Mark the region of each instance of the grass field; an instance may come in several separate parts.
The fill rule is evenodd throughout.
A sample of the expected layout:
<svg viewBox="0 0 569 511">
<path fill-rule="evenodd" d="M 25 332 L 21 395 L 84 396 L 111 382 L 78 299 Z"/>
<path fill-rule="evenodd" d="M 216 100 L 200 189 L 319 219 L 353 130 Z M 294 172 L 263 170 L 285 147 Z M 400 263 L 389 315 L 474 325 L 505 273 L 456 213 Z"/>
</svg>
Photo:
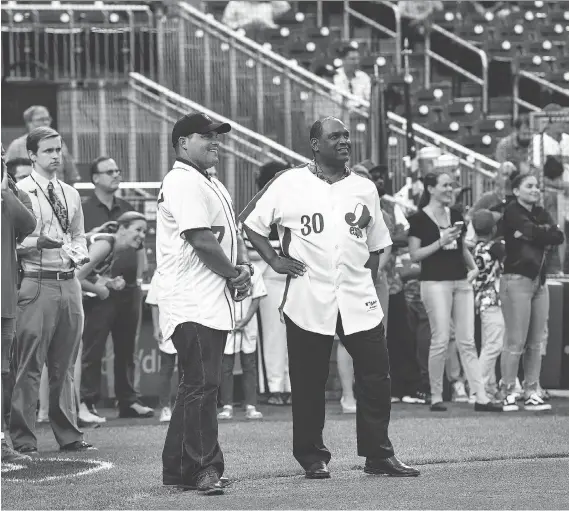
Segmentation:
<svg viewBox="0 0 569 511">
<path fill-rule="evenodd" d="M 390 433 L 397 454 L 403 461 L 419 466 L 423 474 L 417 479 L 398 479 L 364 475 L 362 469 L 364 460 L 356 456 L 355 417 L 342 415 L 338 403 L 329 403 L 325 439 L 332 455 L 330 480 L 306 480 L 291 454 L 292 430 L 290 408 L 262 406 L 265 419 L 261 422 L 246 422 L 238 410 L 236 420 L 220 424 L 220 438 L 226 461 L 226 475 L 235 481 L 223 496 L 207 497 L 161 486 L 161 451 L 166 429 L 157 419 L 137 420 L 114 419 L 115 411 L 103 410 L 110 419 L 101 428 L 86 430 L 86 439 L 96 445 L 97 451 L 64 456 L 59 453 L 49 426 L 39 427 L 39 459 L 25 467 L 2 466 L 2 509 L 437 509 L 569 509 L 569 399 L 552 399 L 553 412 L 488 414 L 475 413 L 469 405 L 453 404 L 446 414 L 433 414 L 424 406 L 394 405 Z"/>
</svg>

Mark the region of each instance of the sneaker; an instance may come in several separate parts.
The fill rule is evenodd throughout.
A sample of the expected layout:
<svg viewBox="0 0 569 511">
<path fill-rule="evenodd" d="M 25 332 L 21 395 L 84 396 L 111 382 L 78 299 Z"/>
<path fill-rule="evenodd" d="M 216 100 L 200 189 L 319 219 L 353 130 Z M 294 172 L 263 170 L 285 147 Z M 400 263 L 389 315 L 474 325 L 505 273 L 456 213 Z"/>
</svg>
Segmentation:
<svg viewBox="0 0 569 511">
<path fill-rule="evenodd" d="M 100 414 L 99 413 L 94 405 L 89 403 L 86 403 L 88 409 L 91 414 L 101 418 L 105 418 Z"/>
<path fill-rule="evenodd" d="M 170 422 L 172 414 L 171 410 L 169 407 L 166 407 L 162 408 L 159 420 L 161 422 Z"/>
<path fill-rule="evenodd" d="M 277 392 L 278 393 L 271 393 L 267 401 L 267 404 L 277 406 L 283 406 L 285 403 L 283 399 L 282 394 Z"/>
<path fill-rule="evenodd" d="M 1 443 L 2 452 L 1 453 L 1 459 L 2 463 L 9 463 L 29 461 L 32 459 L 31 456 L 17 452 L 10 447 L 4 438 Z"/>
<path fill-rule="evenodd" d="M 519 401 L 523 400 L 523 397 L 524 393 L 522 384 L 520 382 L 519 378 L 516 378 L 515 385 L 513 392 L 514 396 L 515 396 L 517 401 Z"/>
<path fill-rule="evenodd" d="M 401 402 L 401 398 L 394 396 L 392 396 L 391 399 L 391 403 L 399 403 Z"/>
<path fill-rule="evenodd" d="M 262 413 L 260 411 L 256 410 L 256 407 L 252 405 L 247 405 L 246 408 L 246 418 L 251 420 L 255 420 L 262 419 L 263 417 Z"/>
<path fill-rule="evenodd" d="M 474 394 L 470 394 L 468 398 L 468 403 L 471 404 L 475 404 L 476 402 L 476 395 Z"/>
<path fill-rule="evenodd" d="M 233 409 L 232 405 L 224 405 L 222 411 L 218 413 L 217 418 L 220 420 L 229 420 L 233 418 Z"/>
<path fill-rule="evenodd" d="M 345 414 L 355 414 L 357 409 L 356 403 L 352 404 L 347 404 L 343 396 L 340 401 L 341 406 L 342 408 L 342 412 Z"/>
<path fill-rule="evenodd" d="M 534 391 L 525 401 L 524 405 L 524 409 L 530 411 L 538 411 L 551 410 L 551 404 L 545 403 L 541 397 Z"/>
<path fill-rule="evenodd" d="M 513 393 L 509 393 L 505 398 L 503 402 L 503 411 L 506 412 L 517 411 L 519 410 L 519 406 L 516 402 L 516 395 Z"/>
<path fill-rule="evenodd" d="M 462 381 L 455 381 L 452 385 L 453 392 L 452 393 L 452 402 L 468 402 L 469 398 L 466 392 L 465 386 Z"/>
<path fill-rule="evenodd" d="M 36 423 L 41 424 L 49 423 L 50 421 L 48 414 L 49 413 L 40 409 L 37 416 Z"/>
<path fill-rule="evenodd" d="M 106 418 L 91 413 L 85 402 L 81 402 L 79 407 L 78 418 L 83 422 L 88 424 L 92 424 L 94 423 L 98 424 L 106 422 Z"/>
<path fill-rule="evenodd" d="M 119 406 L 119 418 L 150 418 L 154 416 L 154 410 L 137 402 L 135 402 L 125 407 Z"/>
<path fill-rule="evenodd" d="M 414 404 L 426 404 L 426 396 L 425 396 L 421 393 L 418 392 L 412 395 L 407 395 L 403 396 L 401 400 L 403 403 Z"/>
</svg>

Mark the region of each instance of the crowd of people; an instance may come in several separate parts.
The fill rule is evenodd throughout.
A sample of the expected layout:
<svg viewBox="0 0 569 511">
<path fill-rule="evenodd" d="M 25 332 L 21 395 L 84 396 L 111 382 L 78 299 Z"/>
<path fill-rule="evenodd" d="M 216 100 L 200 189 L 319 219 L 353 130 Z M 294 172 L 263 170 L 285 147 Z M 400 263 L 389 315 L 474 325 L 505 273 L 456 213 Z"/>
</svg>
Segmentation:
<svg viewBox="0 0 569 511">
<path fill-rule="evenodd" d="M 207 416 L 211 473 L 197 479 L 213 492 L 223 486 L 223 457 L 217 443 L 217 421 L 234 418 L 234 367 L 238 358 L 243 372 L 244 409 L 247 420 L 261 419 L 257 394 L 266 394 L 268 405 L 292 405 L 295 425 L 294 454 L 310 478 L 327 478 L 330 455 L 322 441 L 324 394 L 334 336 L 338 339 L 337 358 L 343 413 L 358 413 L 358 431 L 368 472 L 418 474 L 395 458 L 387 433 L 389 403 L 428 404 L 433 412 L 445 412 L 444 371 L 452 386 L 452 401 L 471 403 L 480 412 L 514 411 L 551 409 L 547 393 L 540 384 L 541 361 L 547 345 L 548 295 L 546 275 L 560 272 L 568 258 L 563 250 L 569 219 L 559 228 L 560 208 L 567 193 L 567 128 L 552 122 L 544 133 L 532 136 L 523 117 L 497 149 L 502 165 L 493 191 L 483 195 L 469 210 L 457 198 L 456 161 L 432 147 L 419 152 L 422 168 L 411 173 L 404 188 L 394 194 L 383 168 L 369 160 L 347 167 L 351 146 L 348 130 L 339 119 L 328 117 L 314 124 L 309 137 L 315 160 L 297 173 L 285 163 L 273 162 L 261 166 L 257 178 L 259 193 L 237 221 L 226 188 L 208 172 L 217 162 L 218 137 L 231 129 L 200 114 L 182 117 L 171 134 L 178 159 L 158 198 L 158 268 L 145 301 L 152 307 L 154 335 L 161 351 L 160 421 L 171 422 L 163 455 L 165 484 L 187 483 L 174 467 L 185 414 L 195 418 L 218 405 L 217 388 L 221 387 L 219 411 Z M 62 172 L 64 160 L 73 162 L 59 134 L 48 126 L 50 118 L 44 107 L 31 107 L 24 115 L 30 131 L 24 138 L 27 159 L 9 147 L 2 164 L 2 328 L 3 430 L 6 416 L 13 450 L 2 436 L 3 459 L 21 459 L 38 453 L 35 429 L 37 421 L 48 420 L 62 451 L 92 450 L 79 427 L 107 421 L 95 408 L 100 401 L 101 363 L 107 338 L 113 335 L 115 390 L 120 417 L 153 417 L 154 410 L 142 404 L 134 388 L 134 357 L 142 300 L 141 277 L 145 268 L 144 243 L 148 221 L 127 202 L 116 196 L 122 173 L 111 156 L 100 156 L 89 166 L 94 192 L 84 202 Z M 341 221 L 329 206 L 354 195 L 364 197 L 343 217 L 348 234 L 335 240 L 324 224 Z M 317 190 L 305 215 L 283 199 L 290 187 Z M 180 382 L 177 401 L 171 406 L 171 380 L 177 363 Z M 185 398 L 196 393 L 195 384 L 204 392 L 199 411 Z M 369 262 L 358 251 L 365 231 Z M 475 341 L 476 316 L 482 324 L 479 350 Z M 366 288 L 369 269 L 374 277 L 373 298 Z M 202 360 L 202 383 L 190 382 Z M 185 282 L 190 272 L 204 273 L 203 279 Z M 363 309 L 351 305 L 356 294 L 364 298 Z M 195 200 L 172 196 L 191 189 Z M 189 453 L 200 449 L 184 434 Z M 298 236 L 313 239 L 308 253 Z M 361 271 L 343 250 L 362 260 Z M 374 338 L 384 338 L 386 349 L 373 343 Z M 199 169 L 190 184 L 187 169 Z M 368 356 L 382 364 L 368 368 Z M 535 136 L 544 138 L 536 152 Z M 382 224 L 374 232 L 369 221 Z"/>
</svg>

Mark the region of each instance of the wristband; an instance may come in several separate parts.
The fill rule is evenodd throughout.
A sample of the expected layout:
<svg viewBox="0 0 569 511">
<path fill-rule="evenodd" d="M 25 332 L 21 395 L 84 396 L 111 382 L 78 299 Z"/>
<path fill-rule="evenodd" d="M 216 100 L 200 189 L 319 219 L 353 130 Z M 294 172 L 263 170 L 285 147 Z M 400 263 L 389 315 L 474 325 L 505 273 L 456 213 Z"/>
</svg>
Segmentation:
<svg viewBox="0 0 569 511">
<path fill-rule="evenodd" d="M 254 269 L 253 265 L 249 262 L 240 262 L 242 263 L 238 263 L 237 266 L 248 266 L 250 272 L 250 276 L 253 276 L 254 274 Z"/>
</svg>

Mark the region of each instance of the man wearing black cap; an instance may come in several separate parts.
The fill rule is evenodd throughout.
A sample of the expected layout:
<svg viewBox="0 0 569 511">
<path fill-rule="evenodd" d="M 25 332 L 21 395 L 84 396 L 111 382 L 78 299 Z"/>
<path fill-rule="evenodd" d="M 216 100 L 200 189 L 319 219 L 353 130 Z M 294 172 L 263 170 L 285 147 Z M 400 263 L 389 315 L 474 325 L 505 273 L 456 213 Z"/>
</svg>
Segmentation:
<svg viewBox="0 0 569 511">
<path fill-rule="evenodd" d="M 160 327 L 164 338 L 171 338 L 177 351 L 182 375 L 162 455 L 164 484 L 196 489 L 207 496 L 221 494 L 226 483 L 221 477 L 224 470 L 224 459 L 218 442 L 217 395 L 220 383 L 222 358 L 228 332 L 234 328 L 234 302 L 243 299 L 249 290 L 252 270 L 243 241 L 238 234 L 231 198 L 225 187 L 216 179 L 209 176 L 207 170 L 218 163 L 219 135 L 230 131 L 230 124 L 213 122 L 206 114 L 188 114 L 177 121 L 172 132 L 172 141 L 177 157 L 172 169 L 164 178 L 158 198 L 157 225 L 157 298 L 160 316 Z"/>
</svg>

